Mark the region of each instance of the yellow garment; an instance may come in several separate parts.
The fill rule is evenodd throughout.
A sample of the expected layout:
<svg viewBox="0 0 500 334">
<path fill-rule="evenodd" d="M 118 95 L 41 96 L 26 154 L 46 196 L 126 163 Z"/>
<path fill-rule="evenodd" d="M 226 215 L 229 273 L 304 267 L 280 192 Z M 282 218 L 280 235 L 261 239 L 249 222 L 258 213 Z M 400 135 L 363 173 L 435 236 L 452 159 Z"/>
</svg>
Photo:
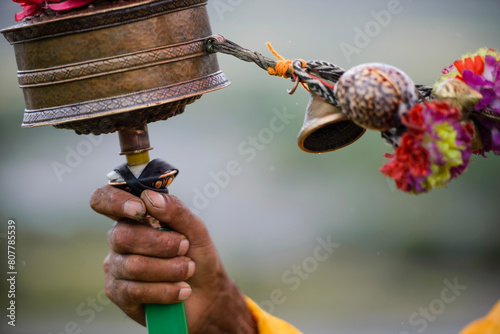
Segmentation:
<svg viewBox="0 0 500 334">
<path fill-rule="evenodd" d="M 489 313 L 489 314 L 484 317 L 473 322 L 466 327 L 460 334 L 500 334 L 500 300 L 495 306 Z"/>
<path fill-rule="evenodd" d="M 297 329 L 284 321 L 273 316 L 264 311 L 254 302 L 250 298 L 246 297 L 246 300 L 249 307 L 257 324 L 259 334 L 302 334 Z M 500 300 L 489 314 L 483 318 L 476 320 L 465 328 L 460 334 L 500 334 Z"/>
<path fill-rule="evenodd" d="M 273 316 L 263 310 L 254 302 L 250 298 L 246 297 L 246 300 L 249 307 L 257 324 L 259 334 L 302 334 L 299 330 L 284 321 Z"/>
</svg>

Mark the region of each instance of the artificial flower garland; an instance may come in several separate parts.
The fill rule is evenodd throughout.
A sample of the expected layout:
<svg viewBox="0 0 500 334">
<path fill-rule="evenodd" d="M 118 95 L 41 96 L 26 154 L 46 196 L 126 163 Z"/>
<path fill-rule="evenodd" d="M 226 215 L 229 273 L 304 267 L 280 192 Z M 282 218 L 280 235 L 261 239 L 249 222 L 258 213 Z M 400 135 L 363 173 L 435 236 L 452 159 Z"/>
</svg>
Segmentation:
<svg viewBox="0 0 500 334">
<path fill-rule="evenodd" d="M 500 53 L 495 50 L 482 48 L 473 54 L 465 55 L 442 71 L 442 77 L 436 82 L 434 92 L 446 79 L 454 78 L 465 82 L 468 86 L 482 95 L 481 100 L 475 106 L 473 112 L 463 112 L 447 102 L 431 101 L 417 104 L 407 113 L 402 116 L 401 120 L 406 130 L 396 145 L 394 154 L 386 154 L 385 157 L 391 159 L 380 169 L 383 174 L 394 179 L 398 188 L 403 191 L 416 194 L 424 193 L 432 189 L 442 187 L 466 170 L 472 153 L 484 156 L 486 152 L 492 151 L 495 155 L 500 155 Z M 472 123 L 476 126 L 477 135 L 482 143 L 480 148 L 473 151 L 472 146 L 474 131 Z"/>
</svg>

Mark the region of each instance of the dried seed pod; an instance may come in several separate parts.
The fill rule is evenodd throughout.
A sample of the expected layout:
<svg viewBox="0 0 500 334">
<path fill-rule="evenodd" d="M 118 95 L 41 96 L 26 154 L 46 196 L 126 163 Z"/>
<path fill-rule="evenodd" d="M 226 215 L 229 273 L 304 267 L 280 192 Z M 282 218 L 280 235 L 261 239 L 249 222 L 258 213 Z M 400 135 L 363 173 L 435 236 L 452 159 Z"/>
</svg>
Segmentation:
<svg viewBox="0 0 500 334">
<path fill-rule="evenodd" d="M 483 97 L 482 94 L 468 86 L 466 83 L 461 80 L 454 78 L 449 78 L 441 83 L 437 88 L 435 92 L 436 97 L 441 101 L 447 101 L 451 104 L 456 107 L 460 110 L 465 113 L 473 112 L 475 107 L 480 101 Z"/>
<path fill-rule="evenodd" d="M 418 97 L 415 85 L 411 79 L 402 71 L 392 66 L 378 63 L 370 63 L 356 66 L 343 74 L 335 86 L 335 93 L 342 111 L 354 122 L 360 126 L 371 129 L 383 131 L 396 127 L 400 124 L 400 117 L 410 109 L 417 101 Z"/>
</svg>

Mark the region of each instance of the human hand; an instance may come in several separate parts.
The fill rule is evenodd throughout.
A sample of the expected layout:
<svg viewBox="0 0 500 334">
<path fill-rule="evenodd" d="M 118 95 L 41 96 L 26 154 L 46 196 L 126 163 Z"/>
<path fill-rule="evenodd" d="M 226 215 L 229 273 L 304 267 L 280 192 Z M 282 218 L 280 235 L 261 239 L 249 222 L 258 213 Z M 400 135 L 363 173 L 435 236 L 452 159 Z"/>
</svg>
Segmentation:
<svg viewBox="0 0 500 334">
<path fill-rule="evenodd" d="M 188 325 L 190 334 L 205 333 L 241 333 L 248 334 L 257 333 L 256 325 L 239 289 L 226 273 L 204 223 L 194 214 L 175 196 L 146 191 L 138 198 L 126 192 L 110 186 L 106 186 L 96 190 L 92 195 L 90 203 L 93 210 L 117 221 L 107 235 L 110 251 L 104 262 L 106 295 L 131 318 L 141 324 L 145 325 L 144 303 L 170 304 L 185 301 Z M 174 231 L 166 232 L 157 230 L 141 223 L 148 214 L 168 226 Z"/>
</svg>

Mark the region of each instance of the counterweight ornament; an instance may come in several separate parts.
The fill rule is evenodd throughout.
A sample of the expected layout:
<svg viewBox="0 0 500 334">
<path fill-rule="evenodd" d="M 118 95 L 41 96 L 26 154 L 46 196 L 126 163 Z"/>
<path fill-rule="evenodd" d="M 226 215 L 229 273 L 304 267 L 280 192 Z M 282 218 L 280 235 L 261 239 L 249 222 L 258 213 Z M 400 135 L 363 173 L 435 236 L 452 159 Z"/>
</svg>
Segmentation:
<svg viewBox="0 0 500 334">
<path fill-rule="evenodd" d="M 485 156 L 488 151 L 500 156 L 500 52 L 485 48 L 464 56 L 442 71 L 442 76 L 434 87 L 415 85 L 408 75 L 401 70 L 389 65 L 379 63 L 361 64 L 346 71 L 336 65 L 323 61 L 285 60 L 268 44 L 271 51 L 279 60 L 275 61 L 241 47 L 234 42 L 210 40 L 208 46 L 209 51 L 225 53 L 248 62 L 254 62 L 270 74 L 292 79 L 294 83 L 292 94 L 300 83 L 310 91 L 311 97 L 306 113 L 304 124 L 299 134 L 299 147 L 306 152 L 315 153 L 327 152 L 347 146 L 360 138 L 366 129 L 379 130 L 386 142 L 394 148 L 394 153 L 384 155 L 390 159 L 380 170 L 383 174 L 394 179 L 398 188 L 409 193 L 418 194 L 446 186 L 452 180 L 466 171 L 472 154 Z"/>
</svg>

